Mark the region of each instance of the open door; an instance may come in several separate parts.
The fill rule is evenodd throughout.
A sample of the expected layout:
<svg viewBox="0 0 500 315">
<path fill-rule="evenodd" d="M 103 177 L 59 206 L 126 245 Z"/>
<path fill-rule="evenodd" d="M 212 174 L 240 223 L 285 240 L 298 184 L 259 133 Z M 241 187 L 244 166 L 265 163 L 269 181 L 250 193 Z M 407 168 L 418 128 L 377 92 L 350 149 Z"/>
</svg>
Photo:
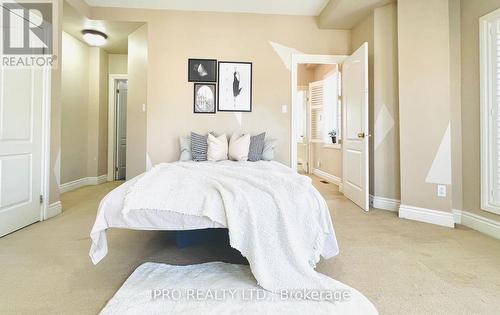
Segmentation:
<svg viewBox="0 0 500 315">
<path fill-rule="evenodd" d="M 0 117 L 0 237 L 35 222 L 40 221 L 42 197 L 41 192 L 42 164 L 42 115 L 44 96 L 44 74 L 43 69 L 31 68 L 11 68 L 1 67 L 0 72 L 0 104 L 1 108 Z"/>
<path fill-rule="evenodd" d="M 342 70 L 343 76 L 343 122 L 344 134 L 342 147 L 343 163 L 343 189 L 344 195 L 366 211 L 369 211 L 369 158 L 368 141 L 369 141 L 368 126 L 368 43 L 364 43 L 361 47 L 356 50 L 352 55 L 345 59 Z"/>
</svg>

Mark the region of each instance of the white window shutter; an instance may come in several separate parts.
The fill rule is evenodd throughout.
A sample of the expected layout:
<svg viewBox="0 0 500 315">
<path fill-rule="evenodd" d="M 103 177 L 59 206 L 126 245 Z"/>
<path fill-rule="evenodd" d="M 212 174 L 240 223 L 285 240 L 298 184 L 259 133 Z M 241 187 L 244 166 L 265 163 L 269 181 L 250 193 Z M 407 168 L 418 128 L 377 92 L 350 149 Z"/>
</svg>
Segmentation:
<svg viewBox="0 0 500 315">
<path fill-rule="evenodd" d="M 324 127 L 323 114 L 323 99 L 324 95 L 323 86 L 323 81 L 317 81 L 309 84 L 310 111 L 311 123 L 311 142 L 322 142 L 323 140 Z"/>
</svg>

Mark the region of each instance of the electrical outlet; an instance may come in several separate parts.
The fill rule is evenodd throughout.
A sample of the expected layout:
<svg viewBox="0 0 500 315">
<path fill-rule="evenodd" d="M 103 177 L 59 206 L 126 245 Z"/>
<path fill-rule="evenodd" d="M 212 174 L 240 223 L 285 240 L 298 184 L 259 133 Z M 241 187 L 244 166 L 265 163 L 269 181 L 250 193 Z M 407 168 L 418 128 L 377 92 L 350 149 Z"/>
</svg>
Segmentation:
<svg viewBox="0 0 500 315">
<path fill-rule="evenodd" d="M 440 197 L 446 197 L 446 185 L 437 185 L 437 196 Z"/>
<path fill-rule="evenodd" d="M 282 105 L 282 113 L 287 113 L 288 107 L 287 105 Z"/>
</svg>

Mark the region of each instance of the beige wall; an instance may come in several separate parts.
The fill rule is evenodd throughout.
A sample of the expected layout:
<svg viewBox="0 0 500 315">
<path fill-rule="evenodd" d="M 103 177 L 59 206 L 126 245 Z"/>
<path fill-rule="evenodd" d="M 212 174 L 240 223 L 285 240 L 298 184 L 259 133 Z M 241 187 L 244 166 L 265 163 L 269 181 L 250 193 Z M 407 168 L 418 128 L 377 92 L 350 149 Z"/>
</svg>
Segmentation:
<svg viewBox="0 0 500 315">
<path fill-rule="evenodd" d="M 62 40 L 62 66 L 61 71 L 62 75 L 61 96 L 61 184 L 82 178 L 87 177 L 87 140 L 88 122 L 89 68 L 89 61 L 90 51 L 89 47 L 66 33 L 63 33 Z"/>
<path fill-rule="evenodd" d="M 462 141 L 463 205 L 463 210 L 482 215 L 500 222 L 500 216 L 484 211 L 480 209 L 480 102 L 479 69 L 479 18 L 484 15 L 499 8 L 500 4 L 499 0 L 485 0 L 477 1 L 461 0 L 461 71 L 463 75 L 461 77 L 461 97 Z"/>
<path fill-rule="evenodd" d="M 327 74 L 337 69 L 337 65 L 321 64 L 314 68 L 313 75 L 313 80 L 316 81 L 323 80 Z"/>
<path fill-rule="evenodd" d="M 100 58 L 99 49 L 95 47 L 90 47 L 89 74 L 87 116 L 87 141 L 87 176 L 93 177 L 97 177 L 98 159 L 98 150 L 99 142 L 98 144 L 99 124 L 99 93 L 100 83 L 99 85 Z M 67 134 L 71 134 L 73 130 L 67 129 L 62 131 Z"/>
<path fill-rule="evenodd" d="M 108 72 L 111 74 L 127 74 L 128 72 L 128 58 L 127 54 L 108 54 Z"/>
<path fill-rule="evenodd" d="M 62 75 L 61 94 L 61 183 L 65 183 L 87 177 L 96 177 L 107 173 L 107 118 L 108 88 L 107 81 L 108 71 L 107 53 L 98 47 L 90 47 L 66 33 L 63 33 L 62 50 L 63 57 L 61 71 Z"/>
<path fill-rule="evenodd" d="M 61 145 L 61 70 L 62 34 L 62 19 L 60 17 L 54 25 L 59 30 L 58 34 L 55 36 L 53 46 L 55 55 L 60 57 L 56 59 L 57 66 L 52 68 L 51 75 L 51 101 L 50 152 L 49 194 L 49 205 L 60 200 L 60 195 L 59 186 L 61 178 L 60 177 Z M 62 17 L 63 9 L 63 5 L 58 5 L 58 16 Z"/>
<path fill-rule="evenodd" d="M 450 122 L 450 41 L 448 0 L 429 0 L 425 1 L 399 0 L 398 5 L 398 42 L 399 64 L 400 126 L 401 176 L 401 204 L 439 210 L 451 211 L 451 191 L 449 186 L 447 198 L 436 197 L 436 184 L 426 183 L 426 178 L 437 152 L 443 136 Z"/>
<path fill-rule="evenodd" d="M 351 42 L 352 52 L 358 49 L 364 42 L 368 42 L 368 61 L 369 65 L 368 69 L 369 83 L 368 87 L 369 91 L 369 131 L 373 136 L 374 116 L 373 117 L 374 109 L 374 17 L 373 12 L 360 23 L 352 29 Z M 373 139 L 369 139 L 369 157 L 370 155 L 369 178 L 370 194 L 373 194 L 374 180 L 374 154 Z"/>
<path fill-rule="evenodd" d="M 313 164 L 313 168 L 318 169 L 341 179 L 342 177 L 342 150 L 339 148 L 335 148 L 325 147 L 324 144 L 318 143 L 314 143 L 312 147 Z"/>
<path fill-rule="evenodd" d="M 373 170 L 371 174 L 373 178 L 373 194 L 378 197 L 400 200 L 399 126 L 399 104 L 398 81 L 398 56 L 397 33 L 397 3 L 393 3 L 374 10 L 373 51 L 373 115 L 369 115 L 373 118 L 372 138 L 370 140 L 372 144 L 372 150 Z"/>
<path fill-rule="evenodd" d="M 148 63 L 148 49 L 147 45 L 148 37 L 148 25 L 144 25 L 129 35 L 128 39 L 129 43 L 128 52 L 128 87 L 127 110 L 127 129 L 126 178 L 129 179 L 145 171 L 146 167 L 147 119 L 146 113 L 142 109 L 142 104 L 146 104 L 149 111 L 152 104 L 147 102 L 148 84 L 148 70 L 150 67 Z M 165 125 L 169 123 L 176 116 L 160 117 Z M 158 146 L 165 145 L 159 141 Z"/>
<path fill-rule="evenodd" d="M 108 96 L 109 92 L 108 67 L 108 55 L 103 49 L 99 49 L 99 114 L 98 118 L 99 122 L 98 143 L 98 155 L 97 174 L 98 176 L 107 174 L 108 170 L 107 171 L 108 135 L 108 103 L 109 101 Z"/>
<path fill-rule="evenodd" d="M 229 133 L 239 130 L 244 130 L 252 133 L 266 131 L 270 137 L 278 139 L 276 157 L 278 161 L 289 163 L 289 144 L 290 113 L 281 113 L 281 105 L 290 105 L 290 73 L 270 44 L 271 41 L 308 53 L 323 54 L 347 54 L 350 50 L 350 40 L 349 31 L 319 30 L 313 17 L 280 16 L 268 15 L 182 12 L 155 10 L 100 9 L 92 9 L 94 18 L 143 21 L 148 22 L 148 77 L 147 150 L 153 163 L 177 160 L 179 153 L 178 136 L 187 135 L 190 131 L 207 132 L 211 130 Z M 228 113 L 218 113 L 214 115 L 193 115 L 192 104 L 193 83 L 187 82 L 187 61 L 189 57 L 212 58 L 222 60 L 253 61 L 253 112 L 240 114 Z M 143 162 L 139 159 L 135 162 L 128 160 L 128 165 Z M 131 76 L 130 62 L 128 72 Z M 182 29 L 182 37 L 178 34 Z"/>
<path fill-rule="evenodd" d="M 463 209 L 463 189 L 462 180 L 463 176 L 462 171 L 463 164 L 462 161 L 462 133 L 461 100 L 461 30 L 460 22 L 461 16 L 460 0 L 449 0 L 449 9 L 450 49 L 450 124 L 452 132 L 451 137 L 452 182 L 451 192 L 452 194 L 452 209 Z"/>
<path fill-rule="evenodd" d="M 297 84 L 300 88 L 301 86 L 305 87 L 308 87 L 309 83 L 314 81 L 314 72 L 306 67 L 306 64 L 299 64 L 297 68 Z"/>
</svg>

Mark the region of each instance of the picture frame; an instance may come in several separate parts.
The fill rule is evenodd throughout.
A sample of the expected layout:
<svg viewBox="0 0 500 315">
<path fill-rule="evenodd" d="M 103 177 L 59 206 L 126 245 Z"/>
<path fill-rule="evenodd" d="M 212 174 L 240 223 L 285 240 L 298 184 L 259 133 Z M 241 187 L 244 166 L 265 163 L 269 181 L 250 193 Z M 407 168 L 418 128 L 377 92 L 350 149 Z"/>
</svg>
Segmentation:
<svg viewBox="0 0 500 315">
<path fill-rule="evenodd" d="M 193 96 L 193 113 L 198 114 L 216 114 L 216 83 L 194 83 Z"/>
<path fill-rule="evenodd" d="M 252 112 L 252 99 L 253 95 L 252 80 L 252 68 L 253 66 L 251 62 L 218 61 L 218 78 L 217 111 L 224 112 Z"/>
<path fill-rule="evenodd" d="M 217 82 L 217 59 L 199 59 L 189 58 L 188 61 L 188 82 Z"/>
</svg>

